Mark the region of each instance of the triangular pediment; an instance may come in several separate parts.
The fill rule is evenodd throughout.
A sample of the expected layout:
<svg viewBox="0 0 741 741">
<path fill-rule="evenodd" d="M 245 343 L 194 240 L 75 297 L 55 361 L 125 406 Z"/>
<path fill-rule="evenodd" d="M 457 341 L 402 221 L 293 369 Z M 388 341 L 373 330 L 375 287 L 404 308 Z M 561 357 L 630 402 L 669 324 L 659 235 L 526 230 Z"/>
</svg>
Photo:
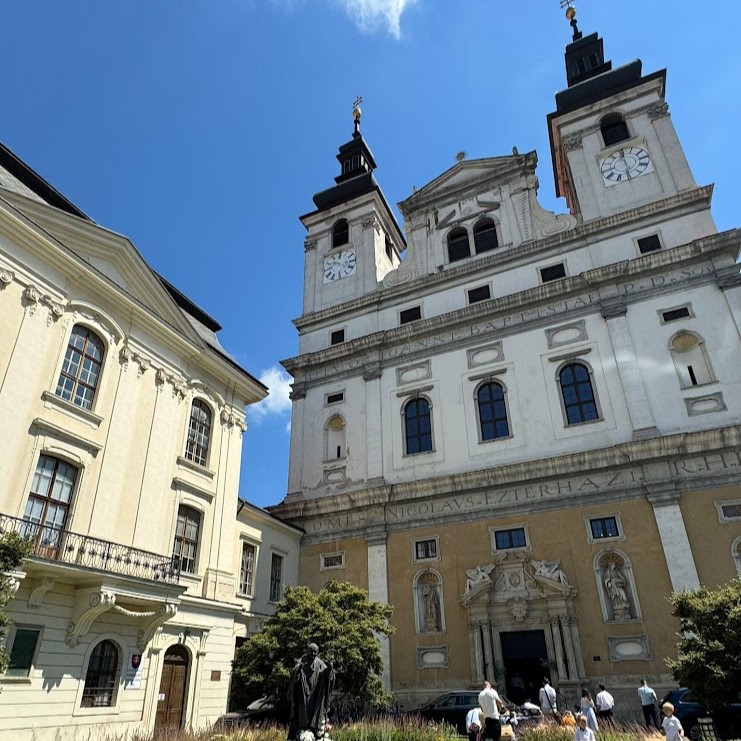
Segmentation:
<svg viewBox="0 0 741 741">
<path fill-rule="evenodd" d="M 523 155 L 517 154 L 505 156 L 460 161 L 426 185 L 416 191 L 407 199 L 398 204 L 403 212 L 431 201 L 443 201 L 487 181 L 505 180 L 521 176 L 523 169 L 534 172 L 537 159 L 535 153 L 531 152 Z"/>
<path fill-rule="evenodd" d="M 44 239 L 52 239 L 72 257 L 92 267 L 109 281 L 166 322 L 176 327 L 187 337 L 194 339 L 198 336 L 193 328 L 154 272 L 127 238 L 102 228 L 91 222 L 76 218 L 46 204 L 20 197 L 13 193 L 3 192 L 2 196 L 23 219 L 24 225 Z"/>
</svg>

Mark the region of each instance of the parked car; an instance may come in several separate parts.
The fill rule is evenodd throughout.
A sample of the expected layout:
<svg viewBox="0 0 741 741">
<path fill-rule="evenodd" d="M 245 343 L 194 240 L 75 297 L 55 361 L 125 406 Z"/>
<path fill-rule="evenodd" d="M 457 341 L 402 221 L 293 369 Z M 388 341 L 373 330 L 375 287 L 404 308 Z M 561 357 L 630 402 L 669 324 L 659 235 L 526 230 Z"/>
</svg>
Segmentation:
<svg viewBox="0 0 741 741">
<path fill-rule="evenodd" d="M 280 725 L 288 725 L 289 708 L 276 708 L 264 697 L 251 703 L 245 711 L 229 712 L 219 717 L 214 725 L 214 730 L 221 731 L 237 728 L 242 728 L 250 726 L 271 724 Z"/>
<path fill-rule="evenodd" d="M 460 735 L 466 735 L 465 719 L 469 710 L 478 706 L 478 691 L 454 691 L 442 695 L 418 708 L 407 711 L 403 714 L 410 716 L 418 716 L 422 719 L 436 725 L 446 724 L 455 728 Z M 518 727 L 524 724 L 531 724 L 540 722 L 543 718 L 542 713 L 539 708 L 526 710 L 513 704 L 505 697 L 501 696 L 502 702 L 510 711 L 512 717 L 517 721 L 512 724 Z"/>
<path fill-rule="evenodd" d="M 664 697 L 661 703 L 670 702 L 675 708 L 675 715 L 682 725 L 685 735 L 695 741 L 699 741 L 700 733 L 699 718 L 712 717 L 720 739 L 736 739 L 741 738 L 741 702 L 730 704 L 716 710 L 711 714 L 706 710 L 705 706 L 695 699 L 691 690 L 687 688 L 681 688 L 672 691 Z"/>
</svg>

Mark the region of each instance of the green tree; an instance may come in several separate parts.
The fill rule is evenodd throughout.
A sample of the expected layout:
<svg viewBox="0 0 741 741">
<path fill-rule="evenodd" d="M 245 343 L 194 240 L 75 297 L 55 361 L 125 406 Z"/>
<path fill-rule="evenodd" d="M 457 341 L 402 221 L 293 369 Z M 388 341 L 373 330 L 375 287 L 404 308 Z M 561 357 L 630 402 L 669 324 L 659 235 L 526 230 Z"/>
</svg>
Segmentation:
<svg viewBox="0 0 741 741">
<path fill-rule="evenodd" d="M 681 686 L 691 688 L 701 702 L 711 709 L 716 709 L 729 702 L 738 701 L 738 693 L 741 686 L 741 577 L 737 577 L 727 585 L 717 590 L 710 590 L 704 587 L 691 591 L 684 591 L 673 594 L 670 599 L 673 615 L 679 618 L 683 636 L 678 647 L 678 659 L 667 661 L 675 679 Z"/>
<path fill-rule="evenodd" d="M 285 708 L 288 704 L 287 695 L 290 672 L 305 651 L 308 642 L 319 644 L 321 658 L 332 663 L 336 674 L 335 689 L 345 699 L 362 707 L 384 708 L 388 705 L 391 696 L 384 691 L 380 677 L 383 664 L 377 635 L 390 635 L 394 629 L 389 623 L 393 610 L 392 606 L 370 601 L 365 591 L 345 582 L 332 581 L 317 594 L 305 587 L 288 588 L 283 599 L 277 606 L 275 615 L 266 620 L 262 632 L 254 636 L 238 650 L 233 664 L 231 708 L 243 708 L 258 698 L 266 697 L 277 707 Z"/>
<path fill-rule="evenodd" d="M 30 551 L 31 544 L 14 532 L 0 534 L 0 675 L 6 670 L 9 657 L 3 648 L 4 640 L 11 620 L 5 610 L 12 597 L 8 573 L 17 570 Z"/>
</svg>

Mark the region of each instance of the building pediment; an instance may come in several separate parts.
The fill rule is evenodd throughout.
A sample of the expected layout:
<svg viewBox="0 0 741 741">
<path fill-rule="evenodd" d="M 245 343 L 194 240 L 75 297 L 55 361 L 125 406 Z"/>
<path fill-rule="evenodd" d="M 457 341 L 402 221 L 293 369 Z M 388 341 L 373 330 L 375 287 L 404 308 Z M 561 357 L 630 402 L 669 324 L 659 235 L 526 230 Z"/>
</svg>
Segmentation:
<svg viewBox="0 0 741 741">
<path fill-rule="evenodd" d="M 551 598 L 573 597 L 576 593 L 575 587 L 571 586 L 567 575 L 560 567 L 560 561 L 549 561 L 532 558 L 530 553 L 517 552 L 511 553 L 504 552 L 492 563 L 466 570 L 466 587 L 460 601 L 466 607 L 479 603 L 506 603 L 512 605 L 515 610 L 520 603 Z"/>
<path fill-rule="evenodd" d="M 459 194 L 471 188 L 480 188 L 483 183 L 491 181 L 508 181 L 529 174 L 534 174 L 537 158 L 535 151 L 522 155 L 514 155 L 461 161 L 421 188 L 417 190 L 408 198 L 398 204 L 402 213 L 406 216 L 413 211 L 424 206 L 452 199 Z"/>
</svg>

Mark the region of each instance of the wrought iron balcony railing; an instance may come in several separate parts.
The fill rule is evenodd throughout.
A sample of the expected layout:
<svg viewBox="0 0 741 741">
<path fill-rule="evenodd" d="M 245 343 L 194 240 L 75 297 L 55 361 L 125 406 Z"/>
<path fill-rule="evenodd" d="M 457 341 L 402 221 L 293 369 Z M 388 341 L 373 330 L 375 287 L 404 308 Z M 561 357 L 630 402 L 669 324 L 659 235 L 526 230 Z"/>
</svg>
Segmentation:
<svg viewBox="0 0 741 741">
<path fill-rule="evenodd" d="M 178 559 L 57 528 L 49 525 L 42 525 L 22 519 L 0 514 L 0 534 L 13 532 L 33 543 L 31 556 L 42 559 L 161 582 L 177 584 L 180 576 L 180 567 Z"/>
</svg>

